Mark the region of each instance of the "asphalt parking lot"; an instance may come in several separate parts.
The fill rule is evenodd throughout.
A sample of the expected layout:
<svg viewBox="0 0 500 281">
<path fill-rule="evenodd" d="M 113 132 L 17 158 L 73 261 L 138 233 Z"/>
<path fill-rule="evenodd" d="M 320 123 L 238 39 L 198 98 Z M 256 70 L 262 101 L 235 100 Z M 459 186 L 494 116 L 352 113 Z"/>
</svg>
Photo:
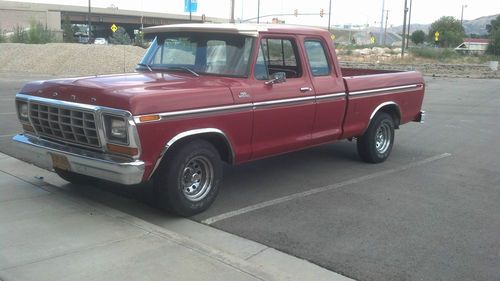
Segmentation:
<svg viewBox="0 0 500 281">
<path fill-rule="evenodd" d="M 226 167 L 224 184 L 214 205 L 208 210 L 192 219 L 255 241 L 305 259 L 331 270 L 358 280 L 498 280 L 500 273 L 500 127 L 500 80 L 451 79 L 426 77 L 427 89 L 424 102 L 427 118 L 424 125 L 414 123 L 402 126 L 396 133 L 396 142 L 391 156 L 387 162 L 376 165 L 361 162 L 356 153 L 355 144 L 344 141 L 234 167 Z M 154 208 L 148 185 L 130 188 L 113 185 L 100 185 L 97 192 L 90 189 L 77 189 L 82 195 L 161 226 L 167 226 L 172 217 Z M 15 156 L 17 152 L 10 142 L 11 136 L 21 130 L 15 115 L 14 94 L 24 82 L 38 77 L 9 76 L 0 76 L 0 152 Z"/>
</svg>

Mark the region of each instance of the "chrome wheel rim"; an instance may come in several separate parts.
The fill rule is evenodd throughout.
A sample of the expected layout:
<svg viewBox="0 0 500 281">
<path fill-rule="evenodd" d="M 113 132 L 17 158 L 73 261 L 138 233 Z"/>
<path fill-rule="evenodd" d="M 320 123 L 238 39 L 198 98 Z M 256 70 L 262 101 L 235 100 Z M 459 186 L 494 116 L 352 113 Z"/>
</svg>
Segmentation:
<svg viewBox="0 0 500 281">
<path fill-rule="evenodd" d="M 376 150 L 379 154 L 383 154 L 387 152 L 390 146 L 391 142 L 392 134 L 391 127 L 387 122 L 383 122 L 379 127 L 376 132 L 375 137 L 375 146 Z"/>
<path fill-rule="evenodd" d="M 213 184 L 214 178 L 214 171 L 212 163 L 204 156 L 196 156 L 188 161 L 183 170 L 181 180 L 183 193 L 186 198 L 191 201 L 199 201 L 206 197 L 211 189 Z"/>
</svg>

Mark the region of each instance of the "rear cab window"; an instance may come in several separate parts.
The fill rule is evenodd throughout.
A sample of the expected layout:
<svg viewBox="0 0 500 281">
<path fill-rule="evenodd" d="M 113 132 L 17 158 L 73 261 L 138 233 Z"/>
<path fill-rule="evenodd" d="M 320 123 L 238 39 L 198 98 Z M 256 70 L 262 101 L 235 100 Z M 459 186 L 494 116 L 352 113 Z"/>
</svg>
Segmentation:
<svg viewBox="0 0 500 281">
<path fill-rule="evenodd" d="M 306 39 L 304 42 L 304 47 L 306 52 L 307 58 L 309 64 L 310 70 L 313 76 L 327 76 L 331 74 L 332 68 L 330 64 L 326 50 L 323 43 L 319 40 L 313 39 Z"/>
</svg>

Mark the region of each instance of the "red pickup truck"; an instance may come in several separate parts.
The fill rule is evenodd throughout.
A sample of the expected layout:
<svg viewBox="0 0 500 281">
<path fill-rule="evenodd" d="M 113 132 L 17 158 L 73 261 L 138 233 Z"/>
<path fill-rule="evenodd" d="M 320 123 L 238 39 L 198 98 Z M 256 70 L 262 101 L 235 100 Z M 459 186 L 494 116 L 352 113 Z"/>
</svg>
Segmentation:
<svg viewBox="0 0 500 281">
<path fill-rule="evenodd" d="M 22 149 L 21 159 L 56 172 L 64 179 L 73 183 L 81 183 L 97 178 L 128 185 L 152 180 L 163 206 L 179 215 L 188 216 L 201 212 L 213 203 L 221 184 L 223 162 L 233 165 L 344 139 L 356 139 L 359 155 L 364 161 L 375 163 L 387 160 L 394 143 L 394 130 L 411 121 L 423 122 L 424 113 L 421 109 L 424 92 L 424 81 L 421 73 L 340 68 L 336 55 L 334 44 L 329 32 L 319 28 L 279 25 L 182 24 L 144 28 L 145 37 L 153 39 L 151 45 L 138 65 L 135 73 L 74 78 L 32 82 L 25 85 L 16 97 L 16 107 L 24 132 L 13 139 Z"/>
</svg>

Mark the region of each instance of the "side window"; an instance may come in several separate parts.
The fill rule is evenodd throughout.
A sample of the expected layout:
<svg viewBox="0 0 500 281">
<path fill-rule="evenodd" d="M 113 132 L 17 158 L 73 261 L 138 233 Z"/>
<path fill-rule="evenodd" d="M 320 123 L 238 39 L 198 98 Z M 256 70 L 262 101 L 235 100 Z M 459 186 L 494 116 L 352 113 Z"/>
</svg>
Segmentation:
<svg viewBox="0 0 500 281">
<path fill-rule="evenodd" d="M 309 40 L 304 42 L 307 56 L 311 71 L 314 76 L 325 76 L 331 74 L 331 69 L 323 44 L 319 41 Z"/>
<path fill-rule="evenodd" d="M 287 79 L 301 77 L 302 73 L 299 60 L 298 60 L 297 49 L 295 43 L 292 39 L 287 39 L 263 38 L 260 43 L 259 51 L 255 68 L 255 78 L 259 80 L 265 80 L 269 79 L 269 76 L 277 72 L 285 72 Z"/>
</svg>

